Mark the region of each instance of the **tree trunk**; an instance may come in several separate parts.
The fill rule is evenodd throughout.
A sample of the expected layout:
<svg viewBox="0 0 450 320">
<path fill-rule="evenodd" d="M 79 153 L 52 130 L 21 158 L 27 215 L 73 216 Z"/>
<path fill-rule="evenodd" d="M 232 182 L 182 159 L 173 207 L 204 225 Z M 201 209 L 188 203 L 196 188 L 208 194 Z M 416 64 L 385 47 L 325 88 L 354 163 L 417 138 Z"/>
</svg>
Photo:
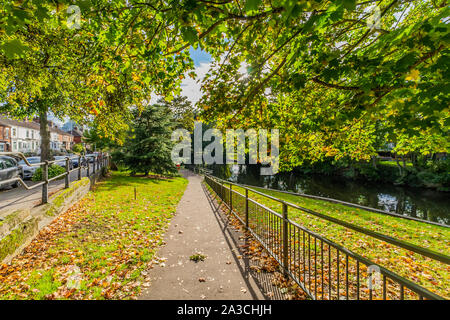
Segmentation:
<svg viewBox="0 0 450 320">
<path fill-rule="evenodd" d="M 412 152 L 414 153 L 411 153 L 411 161 L 413 165 L 414 168 L 418 169 L 417 157 L 416 153 Z"/>
<path fill-rule="evenodd" d="M 47 108 L 41 109 L 41 110 L 39 114 L 40 125 L 41 147 L 40 145 L 41 153 L 41 161 L 51 160 L 50 157 L 50 132 L 48 124 L 47 113 Z"/>
<path fill-rule="evenodd" d="M 399 172 L 400 176 L 403 176 L 403 172 L 402 168 L 403 169 L 399 162 L 397 154 L 395 152 L 395 160 L 398 167 L 399 168 Z"/>
<path fill-rule="evenodd" d="M 377 169 L 377 156 L 372 156 L 372 164 L 373 168 Z"/>
</svg>

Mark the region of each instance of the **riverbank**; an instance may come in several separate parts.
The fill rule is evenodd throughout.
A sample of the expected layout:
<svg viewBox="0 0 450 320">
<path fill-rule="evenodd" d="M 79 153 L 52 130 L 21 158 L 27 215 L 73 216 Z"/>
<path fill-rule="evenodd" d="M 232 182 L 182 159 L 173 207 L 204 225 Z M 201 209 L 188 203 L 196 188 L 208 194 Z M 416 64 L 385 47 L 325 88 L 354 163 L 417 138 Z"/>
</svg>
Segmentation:
<svg viewBox="0 0 450 320">
<path fill-rule="evenodd" d="M 289 218 L 315 232 L 399 274 L 444 297 L 449 297 L 448 287 L 450 286 L 450 269 L 448 265 L 422 256 L 335 224 L 299 210 L 289 208 Z M 450 254 L 450 228 L 442 227 L 371 212 L 360 209 L 347 207 L 342 205 L 258 188 L 253 188 L 264 193 L 309 209 L 395 238 L 448 255 Z M 250 191 L 249 197 L 280 213 L 282 209 L 280 203 Z M 239 192 L 244 193 L 242 188 L 234 187 Z"/>
<path fill-rule="evenodd" d="M 378 182 L 361 179 L 355 179 L 345 178 L 340 175 L 322 173 L 280 172 L 272 176 L 260 176 L 258 167 L 247 165 L 248 166 L 232 167 L 228 175 L 217 170 L 212 174 L 237 183 L 278 190 L 289 191 L 311 195 L 325 197 L 391 212 L 402 215 L 406 215 L 415 218 L 450 225 L 450 199 L 447 192 L 442 192 L 427 188 L 416 188 L 404 186 L 400 186 L 385 182 Z"/>
<path fill-rule="evenodd" d="M 390 161 L 380 161 L 375 165 L 372 163 L 357 163 L 349 165 L 337 163 L 333 165 L 329 164 L 317 164 L 312 166 L 300 167 L 293 171 L 305 174 L 321 174 L 338 176 L 349 180 L 378 182 L 401 186 L 417 188 L 426 188 L 443 192 L 450 192 L 450 160 L 442 160 L 435 162 L 426 163 L 421 166 L 415 166 L 410 162 L 397 162 L 392 160 Z"/>
</svg>

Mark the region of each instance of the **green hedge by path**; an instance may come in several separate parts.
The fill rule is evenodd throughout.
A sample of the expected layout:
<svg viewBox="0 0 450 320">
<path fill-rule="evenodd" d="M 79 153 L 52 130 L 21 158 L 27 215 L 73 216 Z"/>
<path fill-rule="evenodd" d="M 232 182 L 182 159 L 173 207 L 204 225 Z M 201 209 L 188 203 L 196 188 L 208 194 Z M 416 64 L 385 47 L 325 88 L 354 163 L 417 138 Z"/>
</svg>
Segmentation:
<svg viewBox="0 0 450 320">
<path fill-rule="evenodd" d="M 53 164 L 49 166 L 48 173 L 48 177 L 49 179 L 64 173 L 66 171 L 63 167 Z M 42 169 L 40 166 L 35 172 L 32 178 L 32 181 L 42 181 Z M 63 178 L 62 176 L 61 179 Z"/>
</svg>

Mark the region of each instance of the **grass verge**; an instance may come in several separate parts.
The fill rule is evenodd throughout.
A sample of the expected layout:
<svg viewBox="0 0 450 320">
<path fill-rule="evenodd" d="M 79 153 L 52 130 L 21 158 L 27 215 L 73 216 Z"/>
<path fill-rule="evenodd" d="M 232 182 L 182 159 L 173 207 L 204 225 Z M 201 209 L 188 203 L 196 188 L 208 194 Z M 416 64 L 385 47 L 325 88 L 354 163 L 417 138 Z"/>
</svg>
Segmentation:
<svg viewBox="0 0 450 320">
<path fill-rule="evenodd" d="M 156 259 L 155 252 L 162 243 L 162 237 L 181 197 L 187 185 L 187 180 L 180 178 L 166 179 L 151 179 L 143 177 L 131 177 L 123 172 L 114 172 L 111 178 L 98 184 L 96 189 L 41 231 L 28 247 L 8 265 L 0 266 L 0 299 L 133 299 L 140 291 L 141 287 L 150 285 L 145 280 L 146 271 Z M 134 187 L 137 191 L 137 200 L 134 199 Z"/>
<path fill-rule="evenodd" d="M 334 242 L 339 244 L 404 277 L 446 298 L 450 298 L 450 266 L 414 253 L 335 224 L 296 209 L 289 208 L 289 218 L 294 221 L 323 236 Z M 347 207 L 342 205 L 259 188 L 253 188 L 264 193 L 329 216 L 364 227 L 368 229 L 446 254 L 450 254 L 450 229 L 447 228 L 366 211 L 361 209 Z M 282 207 L 280 203 L 249 191 L 249 197 L 277 212 L 282 213 Z M 233 189 L 245 195 L 243 188 L 233 186 Z"/>
</svg>

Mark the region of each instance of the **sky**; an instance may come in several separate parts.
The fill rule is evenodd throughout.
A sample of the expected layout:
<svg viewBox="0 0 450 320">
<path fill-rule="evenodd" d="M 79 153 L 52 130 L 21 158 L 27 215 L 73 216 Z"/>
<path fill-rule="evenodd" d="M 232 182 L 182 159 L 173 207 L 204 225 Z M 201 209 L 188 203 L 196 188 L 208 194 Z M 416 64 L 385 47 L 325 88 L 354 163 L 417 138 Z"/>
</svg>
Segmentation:
<svg viewBox="0 0 450 320">
<path fill-rule="evenodd" d="M 196 80 L 186 76 L 181 85 L 182 90 L 181 95 L 186 96 L 194 105 L 201 97 L 201 93 L 200 89 L 201 85 L 200 83 L 208 71 L 210 67 L 211 63 L 211 56 L 207 52 L 203 51 L 199 48 L 195 50 L 192 46 L 189 51 L 192 59 L 193 59 L 195 68 L 195 72 L 197 75 Z"/>
<path fill-rule="evenodd" d="M 210 67 L 212 59 L 210 55 L 206 52 L 200 49 L 201 48 L 195 49 L 190 46 L 189 52 L 194 62 L 195 72 L 197 76 L 193 79 L 186 75 L 181 84 L 181 95 L 187 97 L 191 101 L 193 105 L 201 98 L 201 81 L 204 77 L 208 71 Z M 159 96 L 153 95 L 151 99 L 151 103 L 156 103 Z"/>
<path fill-rule="evenodd" d="M 194 62 L 195 70 L 197 77 L 193 79 L 187 76 L 181 83 L 182 90 L 181 94 L 187 97 L 191 101 L 193 105 L 200 99 L 202 94 L 200 90 L 201 86 L 201 81 L 209 70 L 211 66 L 212 59 L 210 55 L 206 52 L 199 49 L 194 49 L 192 46 L 189 51 L 192 58 Z M 240 68 L 238 71 L 242 74 L 247 74 L 247 63 L 242 63 Z M 157 101 L 153 101 L 153 97 L 152 96 L 152 103 Z"/>
</svg>

